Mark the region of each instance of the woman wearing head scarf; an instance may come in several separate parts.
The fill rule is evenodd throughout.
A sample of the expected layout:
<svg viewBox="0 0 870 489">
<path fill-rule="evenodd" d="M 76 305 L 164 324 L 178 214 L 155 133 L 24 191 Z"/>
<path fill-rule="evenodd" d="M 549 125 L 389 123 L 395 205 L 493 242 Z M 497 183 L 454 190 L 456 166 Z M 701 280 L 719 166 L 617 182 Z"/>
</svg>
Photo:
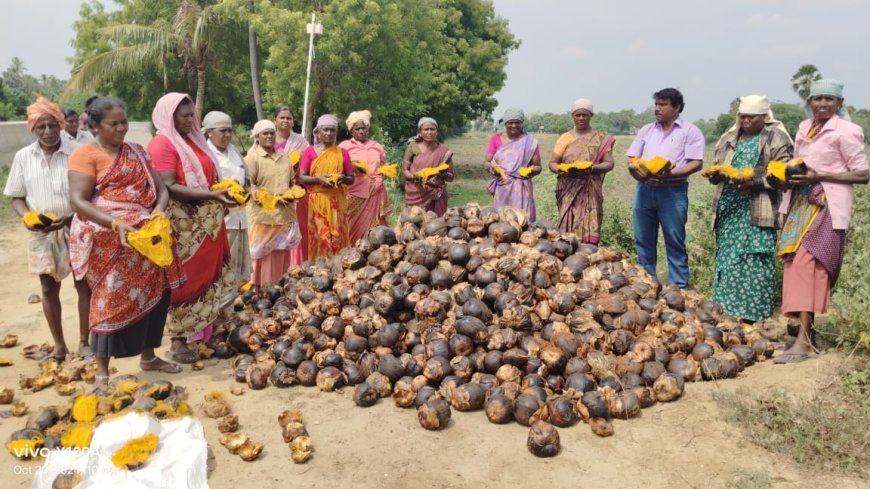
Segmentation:
<svg viewBox="0 0 870 489">
<path fill-rule="evenodd" d="M 352 162 L 366 162 L 366 172 L 358 170 L 353 184 L 348 187 L 349 240 L 352 245 L 366 234 L 369 229 L 378 225 L 388 225 L 387 219 L 392 210 L 384 182 L 384 176 L 378 172 L 378 168 L 386 164 L 386 154 L 381 144 L 369 138 L 371 114 L 367 109 L 350 113 L 345 123 L 353 138 L 341 142 L 338 147 L 347 150 Z"/>
<path fill-rule="evenodd" d="M 300 134 L 293 132 L 294 122 L 294 115 L 289 106 L 280 106 L 273 112 L 276 129 L 276 151 L 282 152 L 289 155 L 294 166 L 294 180 L 300 182 L 299 164 L 301 153 L 310 146 L 305 137 Z M 301 236 L 300 245 L 291 250 L 291 259 L 294 264 L 300 264 L 308 258 L 308 193 L 295 202 L 297 222 Z"/>
<path fill-rule="evenodd" d="M 598 244 L 600 239 L 600 228 L 603 215 L 603 191 L 602 187 L 605 174 L 613 169 L 614 163 L 612 151 L 616 139 L 604 132 L 591 127 L 591 121 L 594 114 L 591 100 L 581 98 L 572 103 L 571 112 L 575 127 L 570 131 L 562 134 L 556 143 L 548 167 L 552 172 L 557 174 L 556 197 L 559 214 L 559 229 L 566 233 L 575 233 L 583 243 Z M 567 172 L 560 172 L 556 165 L 570 162 L 590 162 L 594 164 L 588 170 L 572 169 Z"/>
<path fill-rule="evenodd" d="M 751 95 L 741 97 L 736 122 L 720 139 L 715 148 L 716 161 L 720 164 L 732 166 L 736 170 L 754 168 L 754 178 L 741 184 L 734 184 L 721 178 L 711 178 L 711 182 L 717 184 L 713 205 L 713 228 L 716 240 L 715 271 L 713 282 L 713 298 L 729 314 L 748 322 L 765 321 L 774 311 L 776 296 L 776 270 L 775 261 L 776 235 L 779 225 L 777 210 L 780 202 L 779 192 L 768 184 L 765 178 L 767 166 L 770 161 L 789 161 L 794 151 L 792 140 L 782 124 L 774 118 L 767 97 Z"/>
<path fill-rule="evenodd" d="M 231 143 L 234 132 L 231 116 L 223 112 L 211 111 L 203 119 L 202 130 L 207 139 L 208 146 L 212 151 L 216 158 L 221 176 L 225 179 L 232 179 L 244 187 L 248 186 L 248 177 L 245 161 L 235 146 Z M 237 288 L 249 280 L 251 273 L 251 259 L 248 238 L 248 223 L 245 207 L 239 206 L 229 207 L 227 214 L 224 219 L 231 253 L 230 265 L 236 280 L 234 286 Z"/>
<path fill-rule="evenodd" d="M 110 358 L 140 355 L 140 368 L 168 373 L 179 373 L 182 367 L 158 358 L 154 350 L 161 345 L 170 299 L 170 290 L 178 288 L 185 279 L 175 248 L 172 262 L 167 267 L 156 264 L 128 245 L 127 234 L 143 227 L 154 217 L 163 215 L 169 200 L 168 192 L 152 167 L 148 153 L 138 144 L 123 141 L 129 127 L 124 102 L 112 97 L 100 97 L 89 105 L 89 118 L 98 135 L 94 143 L 80 145 L 70 157 L 68 173 L 71 204 L 76 212 L 71 228 L 70 247 L 73 270 L 77 279 L 86 281 L 92 293 L 89 320 L 93 348 L 97 361 L 96 385 L 100 386 L 108 383 Z"/>
<path fill-rule="evenodd" d="M 279 201 L 273 209 L 266 209 L 255 196 L 250 210 L 251 226 L 249 237 L 253 262 L 253 273 L 250 281 L 256 286 L 267 284 L 277 281 L 291 265 L 291 250 L 299 246 L 300 236 L 297 224 L 295 205 L 291 202 Z M 250 174 L 252 195 L 259 189 L 278 196 L 284 194 L 294 183 L 293 167 L 287 155 L 275 149 L 276 132 L 274 123 L 268 120 L 261 120 L 253 127 L 252 134 L 254 144 L 245 157 Z"/>
<path fill-rule="evenodd" d="M 540 151 L 537 141 L 524 130 L 524 112 L 519 109 L 507 109 L 502 119 L 505 126 L 505 133 L 494 133 L 489 142 L 485 159 L 485 167 L 492 177 L 487 190 L 494 197 L 493 206 L 498 210 L 510 206 L 524 211 L 532 222 L 536 220 L 536 211 L 532 178 L 541 172 Z M 521 172 L 525 168 L 529 173 Z"/>
<path fill-rule="evenodd" d="M 448 195 L 445 183 L 454 180 L 454 174 L 452 158 L 453 154 L 447 147 L 438 141 L 438 125 L 434 118 L 424 117 L 418 121 L 418 135 L 410 140 L 403 158 L 403 174 L 405 181 L 405 206 L 418 206 L 439 216 L 443 215 L 447 211 Z M 432 168 L 447 163 L 448 169 L 424 181 L 416 173 L 425 168 Z"/>
<path fill-rule="evenodd" d="M 192 99 L 187 94 L 169 93 L 159 99 L 152 113 L 152 121 L 157 133 L 147 146 L 155 168 L 169 192 L 170 201 L 166 211 L 177 237 L 178 251 L 187 280 L 183 286 L 172 291 L 167 333 L 172 336 L 171 356 L 180 363 L 191 363 L 197 360 L 197 355 L 186 346 L 187 341 L 207 340 L 211 333 L 211 325 L 219 316 L 223 307 L 230 304 L 234 296 L 236 279 L 230 266 L 230 251 L 224 220 L 227 205 L 235 205 L 225 191 L 211 191 L 211 186 L 222 179 L 214 156 L 203 137 Z"/>
<path fill-rule="evenodd" d="M 788 181 L 794 186 L 784 194 L 780 211 L 786 213 L 777 253 L 784 257 L 782 313 L 800 318 L 800 328 L 797 339 L 791 348 L 775 359 L 775 363 L 792 363 L 807 359 L 814 352 L 811 337 L 815 313 L 824 313 L 827 309 L 831 291 L 837 279 L 844 255 L 846 233 L 850 220 L 854 196 L 853 185 L 870 182 L 870 170 L 864 148 L 864 135 L 861 127 L 841 118 L 838 114 L 843 108 L 843 83 L 828 78 L 812 83 L 808 103 L 813 117 L 800 124 L 795 140 L 795 157 L 802 159 L 808 168 L 806 175 L 792 175 Z"/>
<path fill-rule="evenodd" d="M 42 308 L 54 345 L 50 356 L 61 362 L 69 352 L 63 334 L 61 301 L 59 296 L 62 280 L 71 273 L 69 246 L 69 226 L 73 219 L 73 210 L 70 206 L 70 192 L 67 176 L 68 161 L 77 144 L 61 136 L 66 121 L 58 106 L 44 97 L 40 97 L 27 108 L 27 127 L 32 133 L 36 141 L 19 150 L 14 156 L 4 191 L 5 195 L 11 198 L 11 206 L 22 219 L 28 212 L 55 214 L 56 218 L 52 223 L 38 229 L 24 222 L 29 231 L 26 257 L 29 271 L 39 277 L 42 293 Z M 88 308 L 90 294 L 86 283 L 81 279 L 74 282 L 78 296 L 79 328 L 79 354 L 85 356 L 91 353 L 88 340 Z"/>
<path fill-rule="evenodd" d="M 329 114 L 320 116 L 314 129 L 314 144 L 303 152 L 300 164 L 300 182 L 305 185 L 309 196 L 308 207 L 308 259 L 313 261 L 320 257 L 330 258 L 343 248 L 349 246 L 347 210 L 347 190 L 345 186 L 354 184 L 354 175 L 350 157 L 347 151 L 338 147 L 336 140 L 339 122 L 336 116 Z"/>
</svg>

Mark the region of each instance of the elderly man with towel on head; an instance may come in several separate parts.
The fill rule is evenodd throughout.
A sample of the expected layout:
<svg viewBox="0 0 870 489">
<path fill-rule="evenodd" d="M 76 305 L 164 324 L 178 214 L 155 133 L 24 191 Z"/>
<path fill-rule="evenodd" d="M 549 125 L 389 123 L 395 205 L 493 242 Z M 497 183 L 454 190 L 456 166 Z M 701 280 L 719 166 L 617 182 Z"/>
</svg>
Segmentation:
<svg viewBox="0 0 870 489">
<path fill-rule="evenodd" d="M 61 362 L 69 352 L 63 335 L 61 306 L 59 295 L 62 279 L 71 273 L 71 268 L 68 244 L 69 228 L 73 215 L 70 203 L 67 169 L 68 159 L 77 144 L 60 136 L 65 124 L 65 119 L 59 107 L 47 99 L 39 96 L 36 102 L 27 107 L 27 127 L 38 140 L 18 151 L 13 160 L 4 193 L 12 199 L 12 207 L 21 217 L 30 212 L 54 215 L 54 222 L 34 225 L 27 220 L 22 220 L 30 231 L 27 254 L 29 271 L 38 275 L 41 283 L 43 309 L 54 344 L 51 356 Z M 90 292 L 85 281 L 75 281 L 78 297 L 79 326 L 80 338 L 78 353 L 83 356 L 91 356 L 88 337 L 89 333 L 89 312 Z"/>
</svg>

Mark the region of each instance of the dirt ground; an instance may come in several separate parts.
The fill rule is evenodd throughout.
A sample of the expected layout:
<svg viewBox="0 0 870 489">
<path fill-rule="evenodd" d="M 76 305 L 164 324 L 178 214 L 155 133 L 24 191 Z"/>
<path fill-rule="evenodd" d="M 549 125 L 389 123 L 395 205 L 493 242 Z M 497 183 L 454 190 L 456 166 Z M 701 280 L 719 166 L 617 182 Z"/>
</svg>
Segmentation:
<svg viewBox="0 0 870 489">
<path fill-rule="evenodd" d="M 833 374 L 842 357 L 828 355 L 792 366 L 775 366 L 770 361 L 751 367 L 734 380 L 689 384 L 680 401 L 652 406 L 635 419 L 615 422 L 615 436 L 599 439 L 582 423 L 560 430 L 562 453 L 551 459 L 536 459 L 525 447 L 528 429 L 516 423 L 504 426 L 490 424 L 482 412 L 454 413 L 448 429 L 433 433 L 420 428 L 414 411 L 398 408 L 387 398 L 368 410 L 354 406 L 349 389 L 342 393 L 323 393 L 314 388 L 266 389 L 229 397 L 241 422 L 241 431 L 266 445 L 259 460 L 246 464 L 217 443 L 218 433 L 214 420 L 201 418 L 210 447 L 209 484 L 214 489 L 257 486 L 262 489 L 284 487 L 388 487 L 392 488 L 575 487 L 725 488 L 739 470 L 765 474 L 777 488 L 868 487 L 867 482 L 823 473 L 812 474 L 785 458 L 752 445 L 736 427 L 725 422 L 713 396 L 719 390 L 733 391 L 743 386 L 759 391 L 778 386 L 791 386 L 796 392 L 811 389 Z M 19 346 L 0 352 L 0 356 L 12 358 L 15 366 L 0 368 L 0 386 L 15 387 L 17 399 L 24 399 L 33 411 L 41 406 L 71 402 L 51 389 L 31 394 L 18 389 L 19 374 L 34 375 L 38 365 L 20 355 L 22 346 L 50 340 L 40 305 L 28 305 L 27 296 L 40 292 L 37 278 L 27 273 L 25 261 L 26 230 L 19 226 L 7 224 L 0 235 L 0 267 L 5 278 L 0 284 L 0 335 L 13 332 L 19 336 Z M 161 377 L 187 387 L 195 414 L 205 392 L 214 388 L 228 392 L 233 383 L 227 361 L 214 361 L 203 370 L 172 375 L 140 372 L 136 359 L 113 361 L 120 373 L 132 373 L 150 381 Z M 277 414 L 287 408 L 302 410 L 315 448 L 314 457 L 305 465 L 292 464 L 277 422 Z M 4 451 L 0 456 L 0 475 L 6 488 L 27 488 L 40 461 L 20 462 Z M 75 294 L 71 279 L 64 281 L 62 292 L 64 327 L 70 346 L 77 344 Z M 23 426 L 26 418 L 0 419 L 0 440 L 5 444 L 11 432 Z"/>
</svg>

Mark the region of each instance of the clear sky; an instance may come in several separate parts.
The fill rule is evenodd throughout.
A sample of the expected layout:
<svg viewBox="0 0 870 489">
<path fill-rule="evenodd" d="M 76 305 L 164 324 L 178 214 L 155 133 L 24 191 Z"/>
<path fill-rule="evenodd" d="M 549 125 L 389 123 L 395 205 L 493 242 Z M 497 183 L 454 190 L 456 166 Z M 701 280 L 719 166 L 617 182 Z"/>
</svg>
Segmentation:
<svg viewBox="0 0 870 489">
<path fill-rule="evenodd" d="M 506 107 L 522 107 L 528 112 L 565 112 L 576 97 L 592 98 L 597 111 L 611 111 L 626 108 L 641 110 L 651 105 L 651 92 L 671 85 L 682 90 L 688 103 L 684 115 L 691 120 L 715 116 L 727 109 L 729 102 L 737 96 L 755 93 L 766 94 L 772 99 L 797 102 L 790 85 L 791 76 L 801 64 L 815 64 L 824 75 L 845 81 L 847 104 L 870 108 L 870 0 L 622 0 L 600 1 L 574 0 L 493 0 L 498 14 L 508 20 L 511 31 L 523 42 L 519 49 L 510 53 L 507 83 L 498 96 L 497 116 Z M 0 70 L 5 69 L 14 55 L 22 58 L 31 75 L 51 74 L 66 80 L 70 67 L 65 60 L 72 55 L 73 23 L 77 18 L 80 0 L 0 0 L 4 13 L 0 18 Z"/>
</svg>

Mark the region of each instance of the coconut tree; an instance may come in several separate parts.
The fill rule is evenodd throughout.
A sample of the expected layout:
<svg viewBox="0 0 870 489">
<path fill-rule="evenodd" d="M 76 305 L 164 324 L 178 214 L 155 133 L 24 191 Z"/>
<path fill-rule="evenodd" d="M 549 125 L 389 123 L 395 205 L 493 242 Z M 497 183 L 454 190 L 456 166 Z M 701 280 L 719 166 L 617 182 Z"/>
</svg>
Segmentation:
<svg viewBox="0 0 870 489">
<path fill-rule="evenodd" d="M 791 78 L 792 84 L 792 88 L 802 101 L 806 101 L 809 95 L 812 83 L 822 78 L 822 76 L 818 69 L 813 64 L 806 64 L 801 66 Z"/>
<path fill-rule="evenodd" d="M 74 68 L 66 88 L 67 92 L 74 90 L 86 91 L 94 89 L 115 77 L 139 72 L 143 65 L 155 65 L 162 71 L 164 90 L 169 91 L 168 61 L 170 56 L 177 57 L 188 80 L 197 87 L 195 101 L 197 113 L 201 115 L 206 88 L 206 70 L 210 62 L 214 60 L 213 47 L 217 38 L 230 23 L 211 6 L 202 8 L 194 0 L 182 0 L 172 21 L 158 21 L 148 26 L 132 24 L 116 25 L 100 29 L 97 33 L 113 45 L 114 49 L 94 56 Z"/>
</svg>

